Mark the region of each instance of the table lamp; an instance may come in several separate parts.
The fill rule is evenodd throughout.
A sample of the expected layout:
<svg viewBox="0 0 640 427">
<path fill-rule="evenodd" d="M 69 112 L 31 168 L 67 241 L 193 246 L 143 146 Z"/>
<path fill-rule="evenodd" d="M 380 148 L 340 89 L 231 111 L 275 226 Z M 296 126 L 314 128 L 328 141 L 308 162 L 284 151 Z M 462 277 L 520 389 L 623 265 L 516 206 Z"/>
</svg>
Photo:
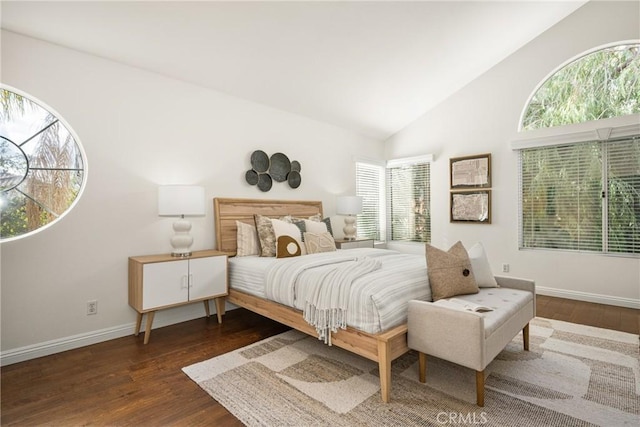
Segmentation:
<svg viewBox="0 0 640 427">
<path fill-rule="evenodd" d="M 341 196 L 337 198 L 337 214 L 342 215 L 347 215 L 344 219 L 345 225 L 343 229 L 345 240 L 356 240 L 356 228 L 355 224 L 356 220 L 356 215 L 362 212 L 362 196 Z"/>
<path fill-rule="evenodd" d="M 191 226 L 191 222 L 184 217 L 187 216 L 201 216 L 205 215 L 205 206 L 204 187 L 198 186 L 172 185 L 167 185 L 158 187 L 158 216 L 181 217 L 173 223 L 174 234 L 170 241 L 173 248 L 172 256 L 181 257 L 187 257 L 192 255 L 190 248 L 193 242 L 193 238 L 190 234 Z"/>
</svg>

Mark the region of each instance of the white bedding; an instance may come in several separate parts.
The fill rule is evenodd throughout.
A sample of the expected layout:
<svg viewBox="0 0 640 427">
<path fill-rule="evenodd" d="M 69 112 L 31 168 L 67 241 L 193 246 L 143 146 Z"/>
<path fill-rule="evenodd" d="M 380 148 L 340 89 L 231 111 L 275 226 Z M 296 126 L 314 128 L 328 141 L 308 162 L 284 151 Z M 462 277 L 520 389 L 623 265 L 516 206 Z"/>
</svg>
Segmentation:
<svg viewBox="0 0 640 427">
<path fill-rule="evenodd" d="M 305 275 L 318 275 L 318 269 L 329 268 L 328 259 L 333 258 L 344 262 L 345 258 L 358 259 L 365 257 L 374 258 L 380 263 L 380 268 L 355 279 L 350 286 L 346 321 L 347 325 L 369 333 L 378 333 L 406 322 L 408 301 L 412 299 L 432 299 L 428 283 L 425 259 L 423 255 L 406 254 L 384 249 L 359 248 L 305 256 L 296 258 L 237 257 L 229 259 L 230 273 L 230 287 L 265 299 L 268 295 L 274 300 L 300 310 L 305 308 L 305 301 L 295 297 L 305 293 L 297 288 L 305 285 Z M 302 273 L 288 288 L 266 291 L 266 279 L 272 269 L 278 269 L 277 263 L 298 262 L 303 259 L 316 264 L 316 268 Z"/>
</svg>

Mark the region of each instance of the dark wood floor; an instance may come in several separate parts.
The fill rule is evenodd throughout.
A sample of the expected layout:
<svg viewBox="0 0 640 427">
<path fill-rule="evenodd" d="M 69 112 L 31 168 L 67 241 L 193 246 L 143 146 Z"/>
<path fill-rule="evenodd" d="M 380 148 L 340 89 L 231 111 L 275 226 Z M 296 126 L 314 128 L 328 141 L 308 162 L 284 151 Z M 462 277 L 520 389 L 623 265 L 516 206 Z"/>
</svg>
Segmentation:
<svg viewBox="0 0 640 427">
<path fill-rule="evenodd" d="M 60 426 L 92 425 L 127 426 L 154 426 L 179 425 L 234 426 L 242 424 L 204 392 L 181 371 L 182 367 L 222 354 L 283 331 L 288 328 L 242 309 L 227 312 L 222 325 L 217 324 L 215 316 L 195 320 L 154 330 L 149 345 L 143 345 L 143 333 L 138 337 L 130 336 L 54 355 L 6 366 L 1 369 L 1 424 L 24 426 L 37 425 Z M 538 316 L 639 334 L 640 329 L 640 310 L 629 309 L 555 298 L 538 296 Z"/>
</svg>

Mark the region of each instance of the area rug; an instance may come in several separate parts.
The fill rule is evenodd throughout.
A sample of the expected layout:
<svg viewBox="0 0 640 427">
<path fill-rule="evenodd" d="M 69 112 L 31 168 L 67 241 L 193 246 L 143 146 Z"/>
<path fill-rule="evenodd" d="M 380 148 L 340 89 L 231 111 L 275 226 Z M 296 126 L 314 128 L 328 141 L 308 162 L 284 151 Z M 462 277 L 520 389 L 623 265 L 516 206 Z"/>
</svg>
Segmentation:
<svg viewBox="0 0 640 427">
<path fill-rule="evenodd" d="M 485 407 L 475 406 L 475 371 L 432 357 L 428 357 L 426 385 L 418 381 L 417 354 L 412 351 L 394 361 L 392 367 L 391 401 L 387 405 L 381 402 L 377 364 L 293 330 L 209 360 L 182 369 L 187 375 L 242 422 L 250 426 L 433 426 L 469 424 L 491 426 L 637 426 L 640 419 L 640 378 L 639 339 L 636 335 L 540 318 L 535 318 L 530 325 L 530 352 L 523 351 L 521 333 L 486 369 Z"/>
</svg>

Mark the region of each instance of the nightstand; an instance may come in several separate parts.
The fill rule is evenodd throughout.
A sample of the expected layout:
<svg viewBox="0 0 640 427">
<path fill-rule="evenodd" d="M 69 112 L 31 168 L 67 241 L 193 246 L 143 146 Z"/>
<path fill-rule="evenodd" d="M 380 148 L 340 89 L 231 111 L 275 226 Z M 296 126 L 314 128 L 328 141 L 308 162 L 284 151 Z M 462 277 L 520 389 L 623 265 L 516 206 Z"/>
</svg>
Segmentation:
<svg viewBox="0 0 640 427">
<path fill-rule="evenodd" d="M 374 248 L 374 239 L 366 239 L 362 238 L 362 239 L 349 240 L 339 239 L 335 240 L 336 248 L 339 249 L 368 248 Z"/>
<path fill-rule="evenodd" d="M 218 322 L 222 324 L 222 315 L 224 311 L 225 297 L 228 293 L 227 280 L 227 254 L 213 250 L 195 251 L 188 257 L 174 257 L 169 254 L 129 257 L 129 305 L 138 312 L 135 335 L 139 335 L 143 314 L 147 314 L 144 343 L 148 343 L 154 316 L 157 310 L 198 302 L 204 302 L 206 316 L 210 317 L 209 300 L 214 299 L 217 311 Z"/>
</svg>

